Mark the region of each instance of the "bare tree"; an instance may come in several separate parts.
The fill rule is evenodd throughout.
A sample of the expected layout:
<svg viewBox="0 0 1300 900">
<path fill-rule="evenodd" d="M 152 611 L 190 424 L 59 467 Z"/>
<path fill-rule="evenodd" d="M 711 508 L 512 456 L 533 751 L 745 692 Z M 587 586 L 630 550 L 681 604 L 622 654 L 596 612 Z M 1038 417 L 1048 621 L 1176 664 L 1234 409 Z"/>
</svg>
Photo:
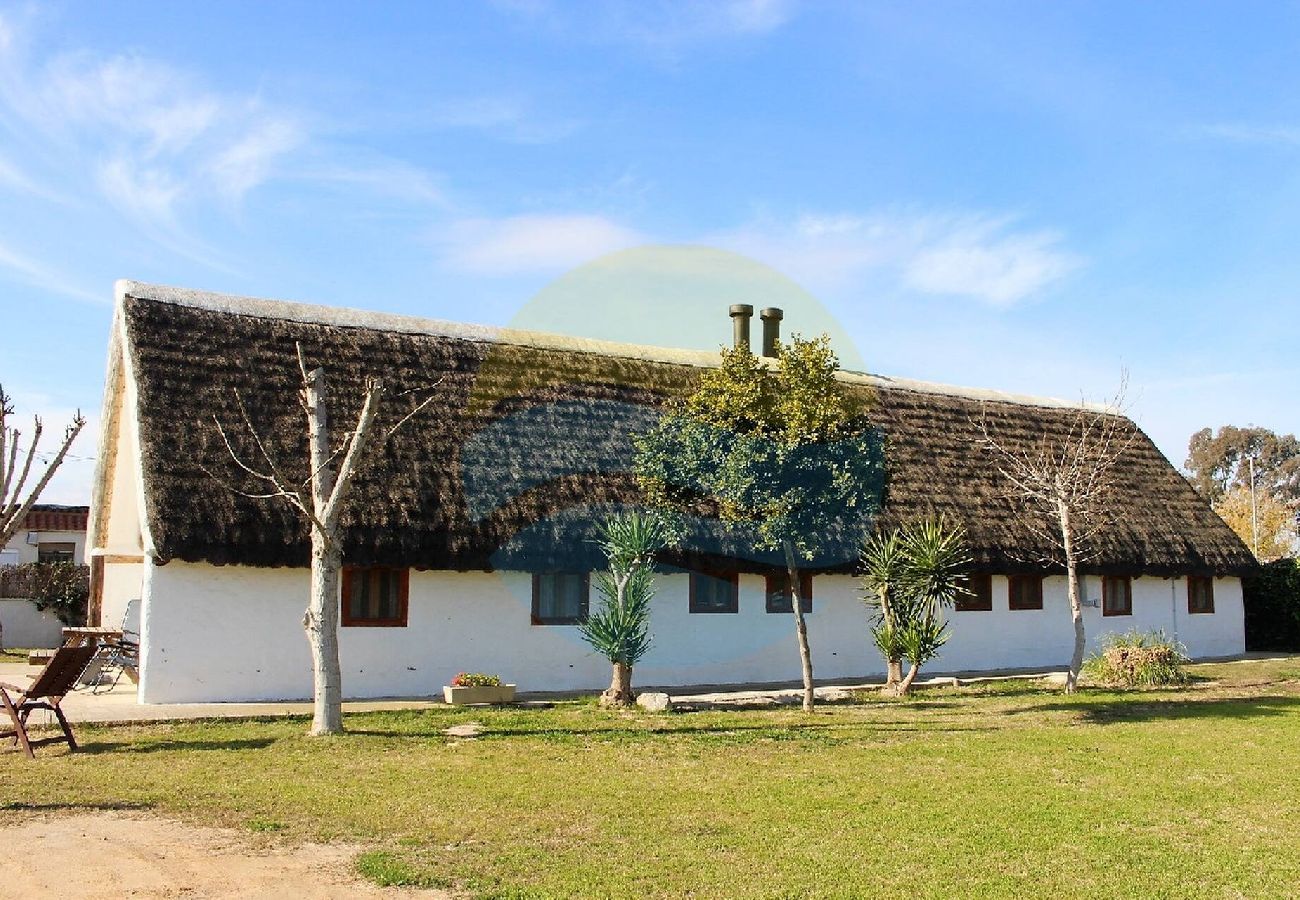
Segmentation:
<svg viewBox="0 0 1300 900">
<path fill-rule="evenodd" d="M 40 415 L 33 416 L 33 428 L 30 442 L 25 451 L 20 447 L 21 431 L 9 421 L 16 411 L 11 398 L 0 385 L 0 549 L 4 548 L 22 526 L 27 515 L 65 459 L 71 446 L 87 422 L 78 409 L 64 432 L 62 443 L 45 465 L 44 470 L 25 495 L 36 458 L 44 428 Z M 3 626 L 0 624 L 0 646 L 3 646 Z"/>
<path fill-rule="evenodd" d="M 297 350 L 302 383 L 298 396 L 305 414 L 309 449 L 309 475 L 297 483 L 285 477 L 256 430 L 240 398 L 239 405 L 244 424 L 261 459 L 252 465 L 239 456 L 220 420 L 213 419 L 230 457 L 247 476 L 267 486 L 263 492 L 246 492 L 225 484 L 230 490 L 253 499 L 282 499 L 304 516 L 310 524 L 311 546 L 311 589 L 303 624 L 313 658 L 313 718 L 309 734 L 321 735 L 342 733 L 342 682 L 338 648 L 339 594 L 343 549 L 340 523 L 355 476 L 366 454 L 386 444 L 393 434 L 434 398 L 425 398 L 384 434 L 377 434 L 374 423 L 386 389 L 380 378 L 367 378 L 364 399 L 355 426 L 332 452 L 324 368 L 308 369 L 299 344 Z"/>
<path fill-rule="evenodd" d="M 990 452 L 1011 496 L 1020 503 L 1022 524 L 1041 539 L 1046 550 L 1036 562 L 1065 567 L 1075 644 L 1065 685 L 1067 694 L 1075 692 L 1086 646 L 1078 568 L 1096 555 L 1093 538 L 1115 520 L 1113 467 L 1139 434 L 1123 413 L 1127 381 L 1125 373 L 1115 396 L 1104 404 L 1080 404 L 1065 428 L 1056 433 L 1045 433 L 1032 443 L 1017 442 L 1000 431 L 982 404 L 979 426 L 985 446 Z"/>
<path fill-rule="evenodd" d="M 35 415 L 31 439 L 24 452 L 19 443 L 23 433 L 16 427 L 10 425 L 10 418 L 16 413 L 11 398 L 0 385 L 0 548 L 4 547 L 22 525 L 24 519 L 65 459 L 72 444 L 87 421 L 78 410 L 64 432 L 62 443 L 45 465 L 44 471 L 25 496 L 24 491 L 28 486 L 34 462 L 40 454 L 38 450 L 44 431 L 42 419 Z"/>
</svg>

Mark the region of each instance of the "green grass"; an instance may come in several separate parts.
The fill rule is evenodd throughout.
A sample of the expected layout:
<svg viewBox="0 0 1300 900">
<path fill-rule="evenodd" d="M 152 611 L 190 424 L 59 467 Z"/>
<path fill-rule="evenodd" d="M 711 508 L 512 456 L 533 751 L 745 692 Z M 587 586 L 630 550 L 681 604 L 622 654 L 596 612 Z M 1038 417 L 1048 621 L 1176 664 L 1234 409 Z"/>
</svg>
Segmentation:
<svg viewBox="0 0 1300 900">
<path fill-rule="evenodd" d="M 921 692 L 913 701 L 864 700 L 804 714 L 792 709 L 653 715 L 607 712 L 581 701 L 546 710 L 438 710 L 349 715 L 345 737 L 309 740 L 303 719 L 81 729 L 84 754 L 47 750 L 34 765 L 12 755 L 0 761 L 0 809 L 5 817 L 53 809 L 146 808 L 204 823 L 275 832 L 276 841 L 345 839 L 365 844 L 357 870 L 379 884 L 446 886 L 481 897 L 800 896 L 1034 896 L 1257 897 L 1293 895 L 1300 880 L 1300 753 L 1300 660 L 1193 666 L 1188 688 L 1121 693 L 1088 689 L 1070 698 L 1024 681 Z M 448 739 L 441 730 L 466 720 L 482 722 L 484 734 L 475 740 Z"/>
<path fill-rule="evenodd" d="M 0 663 L 26 663 L 28 660 L 28 655 L 31 651 L 26 648 L 0 648 Z"/>
</svg>

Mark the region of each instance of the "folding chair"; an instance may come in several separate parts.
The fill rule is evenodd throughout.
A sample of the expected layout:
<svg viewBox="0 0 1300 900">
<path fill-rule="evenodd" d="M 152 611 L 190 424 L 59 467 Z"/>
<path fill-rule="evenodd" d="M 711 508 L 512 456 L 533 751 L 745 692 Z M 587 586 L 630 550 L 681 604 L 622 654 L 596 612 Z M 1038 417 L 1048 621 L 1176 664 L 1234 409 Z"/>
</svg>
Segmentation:
<svg viewBox="0 0 1300 900">
<path fill-rule="evenodd" d="M 97 659 L 92 664 L 82 681 L 92 685 L 91 692 L 96 695 L 102 691 L 111 691 L 117 686 L 123 674 L 129 671 L 133 682 L 137 677 L 139 662 L 140 599 L 133 599 L 128 602 L 123 615 L 120 636 L 107 639 L 100 647 Z M 109 671 L 113 669 L 117 671 L 110 680 Z"/>
<path fill-rule="evenodd" d="M 34 758 L 33 747 L 65 741 L 74 752 L 78 748 L 71 729 L 60 707 L 63 698 L 73 687 L 77 679 L 97 650 L 94 646 L 65 647 L 58 649 L 29 687 L 23 688 L 0 681 L 0 704 L 13 722 L 14 730 L 0 731 L 0 738 L 11 737 L 29 757 Z M 37 709 L 53 710 L 64 736 L 30 740 L 27 731 L 27 720 L 31 712 Z"/>
</svg>

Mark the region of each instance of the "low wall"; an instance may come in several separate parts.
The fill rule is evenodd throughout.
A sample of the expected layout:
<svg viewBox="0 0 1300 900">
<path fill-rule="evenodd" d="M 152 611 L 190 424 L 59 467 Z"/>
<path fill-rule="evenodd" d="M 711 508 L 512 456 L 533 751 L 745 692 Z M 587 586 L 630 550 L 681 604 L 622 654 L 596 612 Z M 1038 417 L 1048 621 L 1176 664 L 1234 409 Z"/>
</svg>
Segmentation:
<svg viewBox="0 0 1300 900">
<path fill-rule="evenodd" d="M 3 627 L 3 642 L 5 647 L 28 648 L 57 648 L 61 642 L 62 621 L 49 612 L 38 611 L 33 603 L 26 599 L 0 599 L 0 623 Z"/>
</svg>

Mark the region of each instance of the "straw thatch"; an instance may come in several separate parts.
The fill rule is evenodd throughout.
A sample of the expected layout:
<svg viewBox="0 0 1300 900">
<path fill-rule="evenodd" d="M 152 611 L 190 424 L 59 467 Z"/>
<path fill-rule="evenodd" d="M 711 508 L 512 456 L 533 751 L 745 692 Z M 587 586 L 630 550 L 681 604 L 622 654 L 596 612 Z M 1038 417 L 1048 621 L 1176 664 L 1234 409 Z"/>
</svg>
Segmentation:
<svg viewBox="0 0 1300 900">
<path fill-rule="evenodd" d="M 633 348 L 500 335 L 401 319 L 208 297 L 132 284 L 124 291 L 123 311 L 130 362 L 136 378 L 147 522 L 159 558 L 263 566 L 304 565 L 309 557 L 306 527 L 284 502 L 250 499 L 228 489 L 259 490 L 231 461 L 213 422 L 222 422 L 241 457 L 256 467 L 266 467 L 242 420 L 241 403 L 278 468 L 287 476 L 306 478 L 306 449 L 295 346 L 327 371 L 333 427 L 339 436 L 355 419 L 366 375 L 381 375 L 390 391 L 380 418 L 391 426 L 425 395 L 435 397 L 365 466 L 345 520 L 345 557 L 352 562 L 440 569 L 539 568 L 595 562 L 588 541 L 593 516 L 637 499 L 630 435 L 651 425 L 663 400 L 691 389 L 700 370 L 686 354 L 656 354 Z M 883 521 L 899 521 L 937 512 L 966 526 L 979 566 L 994 571 L 1025 570 L 1039 553 L 982 446 L 976 421 L 985 408 L 1005 439 L 1031 439 L 1044 431 L 1067 428 L 1075 412 L 1068 407 L 982 399 L 858 377 L 845 388 L 872 397 L 872 416 L 886 435 L 890 479 Z M 1236 573 L 1251 567 L 1248 551 L 1142 434 L 1118 467 L 1124 517 L 1103 536 L 1093 570 L 1133 574 Z M 746 556 L 740 541 L 714 529 L 707 543 L 680 561 L 699 564 L 701 556 Z M 762 569 L 758 560 L 739 567 Z"/>
</svg>

